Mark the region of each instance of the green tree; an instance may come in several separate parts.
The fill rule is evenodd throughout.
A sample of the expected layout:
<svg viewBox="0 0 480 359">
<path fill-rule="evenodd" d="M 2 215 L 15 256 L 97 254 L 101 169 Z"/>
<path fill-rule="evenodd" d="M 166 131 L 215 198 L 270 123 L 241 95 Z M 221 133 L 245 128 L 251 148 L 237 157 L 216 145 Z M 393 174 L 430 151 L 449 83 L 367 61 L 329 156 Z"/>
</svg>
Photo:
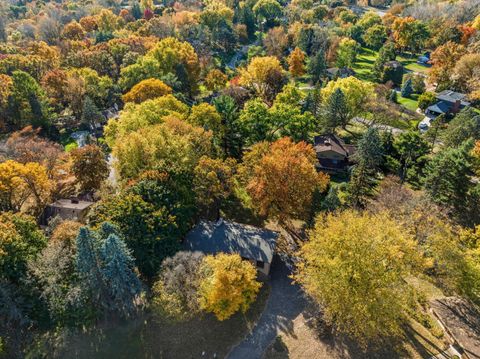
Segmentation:
<svg viewBox="0 0 480 359">
<path fill-rule="evenodd" d="M 34 218 L 20 213 L 2 212 L 0 215 L 0 272 L 2 277 L 14 283 L 18 283 L 27 276 L 27 263 L 35 258 L 47 244 L 46 238 L 38 227 Z"/>
<path fill-rule="evenodd" d="M 401 88 L 401 96 L 405 98 L 409 98 L 412 95 L 413 91 L 412 82 L 411 78 L 407 78 L 405 82 L 403 84 Z"/>
<path fill-rule="evenodd" d="M 223 95 L 216 98 L 213 103 L 217 111 L 220 115 L 222 119 L 222 124 L 224 131 L 221 145 L 225 157 L 240 158 L 243 145 L 243 140 L 241 134 L 241 128 L 239 122 L 239 115 L 238 108 L 233 98 L 227 95 Z"/>
<path fill-rule="evenodd" d="M 282 6 L 275 0 L 258 0 L 252 9 L 257 19 L 257 23 L 259 23 L 262 27 L 265 30 L 274 26 L 277 19 L 281 17 L 282 13 Z"/>
<path fill-rule="evenodd" d="M 363 36 L 363 39 L 366 44 L 370 47 L 376 50 L 380 48 L 384 43 L 387 38 L 387 31 L 385 26 L 378 24 L 376 24 L 366 30 Z"/>
<path fill-rule="evenodd" d="M 11 100 L 9 103 L 9 112 L 11 116 L 13 126 L 17 128 L 22 128 L 29 125 L 33 125 L 35 127 L 41 127 L 45 130 L 48 130 L 50 125 L 50 116 L 47 99 L 42 89 L 35 79 L 27 73 L 22 71 L 14 71 L 12 75 L 13 85 L 11 95 Z"/>
<path fill-rule="evenodd" d="M 93 145 L 88 145 L 81 148 L 76 149 L 70 152 L 72 160 L 72 173 L 74 174 L 82 192 L 92 192 L 99 189 L 102 183 L 109 176 L 109 168 L 103 152 L 100 147 Z"/>
<path fill-rule="evenodd" d="M 422 110 L 426 110 L 428 107 L 436 102 L 436 97 L 435 93 L 431 92 L 425 92 L 418 97 L 418 107 Z"/>
<path fill-rule="evenodd" d="M 103 119 L 103 116 L 101 112 L 95 104 L 93 100 L 88 96 L 86 96 L 83 102 L 82 117 L 82 123 L 87 126 L 91 128 L 96 128 L 96 124 Z"/>
<path fill-rule="evenodd" d="M 242 137 L 244 138 L 246 145 L 251 145 L 266 140 L 271 129 L 272 125 L 272 120 L 268 111 L 267 105 L 259 98 L 255 98 L 246 102 L 239 116 L 239 123 L 242 130 Z"/>
<path fill-rule="evenodd" d="M 447 129 L 443 132 L 442 137 L 444 141 L 446 146 L 452 147 L 456 147 L 461 145 L 465 141 L 470 139 L 475 140 L 480 139 L 480 115 L 471 108 L 466 108 L 456 115 L 454 119 L 449 123 Z"/>
<path fill-rule="evenodd" d="M 100 313 L 107 314 L 118 314 L 123 317 L 127 317 L 132 314 L 138 304 L 142 289 L 141 284 L 134 270 L 133 261 L 123 242 L 119 237 L 119 230 L 110 223 L 104 222 L 96 232 L 85 227 L 81 227 L 77 237 L 76 260 L 76 266 L 80 279 L 82 289 L 89 299 L 90 306 Z"/>
<path fill-rule="evenodd" d="M 347 67 L 352 68 L 355 62 L 357 54 L 360 48 L 360 46 L 356 41 L 352 39 L 345 38 L 340 41 L 337 51 L 337 58 L 336 62 L 338 67 Z"/>
<path fill-rule="evenodd" d="M 399 174 L 402 182 L 407 181 L 418 187 L 422 178 L 423 170 L 427 162 L 426 156 L 430 153 L 430 145 L 422 138 L 418 132 L 409 131 L 401 134 L 395 139 L 394 145 L 395 149 L 399 155 L 400 167 Z"/>
<path fill-rule="evenodd" d="M 118 195 L 106 197 L 96 204 L 89 215 L 89 222 L 93 225 L 98 225 L 106 220 L 118 226 L 127 246 L 131 250 L 137 266 L 142 274 L 148 278 L 152 278 L 156 275 L 161 263 L 165 258 L 174 254 L 180 247 L 180 241 L 191 227 L 196 209 L 191 175 L 183 173 L 169 173 L 150 171 L 142 175 L 126 189 Z"/>
<path fill-rule="evenodd" d="M 345 96 L 343 92 L 340 88 L 337 88 L 327 100 L 324 106 L 324 113 L 323 117 L 324 121 L 324 127 L 327 132 L 334 132 L 338 127 L 345 128 L 350 120 L 349 113 Z"/>
<path fill-rule="evenodd" d="M 374 187 L 376 183 L 377 172 L 383 160 L 383 145 L 377 129 L 370 127 L 362 137 L 358 144 L 354 159 L 356 163 L 353 169 L 350 182 L 348 188 L 350 202 L 357 207 L 363 207 L 366 203 L 368 197 L 372 195 Z"/>
<path fill-rule="evenodd" d="M 424 187 L 427 194 L 435 203 L 452 209 L 460 214 L 465 205 L 469 190 L 472 186 L 470 178 L 472 172 L 470 151 L 473 146 L 471 142 L 467 141 L 457 148 L 446 148 L 433 157 L 426 168 L 426 174 L 424 182 Z"/>
<path fill-rule="evenodd" d="M 135 272 L 134 261 L 123 240 L 121 240 L 117 234 L 111 233 L 103 242 L 99 252 L 102 262 L 102 273 L 112 301 L 116 311 L 120 312 L 127 316 L 135 312 L 135 303 L 142 290 L 142 285 Z"/>
<path fill-rule="evenodd" d="M 309 73 L 311 77 L 313 82 L 316 83 L 320 81 L 325 76 L 325 72 L 327 67 L 327 65 L 325 57 L 325 52 L 321 49 L 319 49 L 314 56 L 311 57 L 308 66 L 308 73 Z"/>
<path fill-rule="evenodd" d="M 365 212 L 346 211 L 336 214 L 321 215 L 317 217 L 315 227 L 310 233 L 310 240 L 304 243 L 299 254 L 302 262 L 295 277 L 310 296 L 324 308 L 325 319 L 340 331 L 349 334 L 364 346 L 372 342 L 400 334 L 405 317 L 405 304 L 411 294 L 404 278 L 416 272 L 417 266 L 420 261 L 415 242 L 397 223 L 384 214 L 372 215 Z"/>
</svg>

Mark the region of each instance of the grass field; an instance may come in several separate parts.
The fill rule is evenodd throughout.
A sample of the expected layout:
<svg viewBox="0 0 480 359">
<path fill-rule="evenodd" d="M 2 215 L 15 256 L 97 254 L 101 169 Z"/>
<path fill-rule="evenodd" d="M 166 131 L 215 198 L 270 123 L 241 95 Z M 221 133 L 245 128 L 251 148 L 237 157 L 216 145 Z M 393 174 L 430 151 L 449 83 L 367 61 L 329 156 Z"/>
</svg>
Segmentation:
<svg viewBox="0 0 480 359">
<path fill-rule="evenodd" d="M 374 63 L 378 56 L 378 51 L 377 51 L 363 47 L 360 53 L 357 57 L 357 60 L 353 68 L 359 78 L 363 80 L 371 81 L 375 80 L 372 74 L 372 70 Z M 397 56 L 397 60 L 402 63 L 407 72 L 417 72 L 427 74 L 429 69 L 428 67 L 418 64 L 416 56 L 411 56 L 402 54 Z"/>
<path fill-rule="evenodd" d="M 415 112 L 418 107 L 418 94 L 412 94 L 410 98 L 403 98 L 399 92 L 397 98 L 398 103 L 413 112 Z"/>
</svg>

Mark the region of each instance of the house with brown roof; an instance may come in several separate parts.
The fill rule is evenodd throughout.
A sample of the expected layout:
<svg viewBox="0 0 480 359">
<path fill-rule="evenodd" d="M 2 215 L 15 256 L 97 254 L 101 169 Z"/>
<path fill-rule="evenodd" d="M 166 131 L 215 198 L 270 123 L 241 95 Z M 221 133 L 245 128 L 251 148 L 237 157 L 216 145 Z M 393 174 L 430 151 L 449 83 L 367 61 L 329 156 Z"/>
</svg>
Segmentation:
<svg viewBox="0 0 480 359">
<path fill-rule="evenodd" d="M 77 198 L 71 198 L 69 199 L 60 199 L 53 203 L 48 205 L 45 209 L 41 219 L 41 223 L 47 224 L 51 218 L 58 217 L 64 220 L 72 220 L 84 223 L 90 207 L 95 203 L 91 201 L 80 200 Z"/>
<path fill-rule="evenodd" d="M 334 134 L 325 134 L 325 135 L 314 136 L 314 147 L 318 160 L 317 169 L 327 172 L 339 172 L 346 171 L 351 161 L 351 157 L 355 151 L 355 147 L 351 145 L 347 145 L 343 140 Z"/>
</svg>

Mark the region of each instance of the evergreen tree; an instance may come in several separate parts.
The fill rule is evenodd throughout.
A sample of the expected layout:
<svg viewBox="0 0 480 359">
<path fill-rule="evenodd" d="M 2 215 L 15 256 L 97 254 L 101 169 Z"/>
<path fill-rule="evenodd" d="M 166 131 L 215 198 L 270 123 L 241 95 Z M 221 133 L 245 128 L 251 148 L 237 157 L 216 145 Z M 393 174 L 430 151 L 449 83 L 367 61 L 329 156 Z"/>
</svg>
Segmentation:
<svg viewBox="0 0 480 359">
<path fill-rule="evenodd" d="M 398 103 L 398 98 L 397 91 L 394 89 L 392 89 L 389 96 L 389 100 L 393 102 L 394 103 Z"/>
<path fill-rule="evenodd" d="M 103 313 L 115 312 L 123 316 L 128 316 L 133 313 L 138 298 L 142 289 L 141 283 L 134 270 L 134 261 L 125 244 L 120 238 L 118 229 L 110 223 L 103 223 L 99 231 L 91 231 L 86 227 L 81 228 L 76 240 L 77 248 L 76 266 L 80 281 L 82 290 L 85 296 L 89 298 L 91 307 Z"/>
<path fill-rule="evenodd" d="M 0 15 L 0 41 L 5 42 L 7 41 L 7 35 L 5 29 L 5 23 L 2 15 L 1 17 Z"/>
<path fill-rule="evenodd" d="M 401 90 L 401 96 L 405 98 L 409 98 L 413 92 L 412 82 L 411 78 L 408 78 L 403 84 Z"/>
<path fill-rule="evenodd" d="M 83 104 L 82 117 L 82 123 L 90 127 L 95 128 L 95 126 L 96 122 L 100 120 L 102 118 L 102 114 L 101 113 L 93 101 L 89 96 L 86 96 L 86 97 Z"/>
<path fill-rule="evenodd" d="M 345 128 L 349 120 L 349 116 L 347 102 L 343 91 L 338 87 L 328 99 L 325 105 L 324 118 L 324 126 L 326 131 L 330 132 L 334 132 L 336 128 L 340 127 Z"/>
<path fill-rule="evenodd" d="M 373 73 L 375 77 L 378 81 L 384 82 L 385 63 L 395 60 L 396 56 L 394 45 L 390 42 L 383 46 L 380 50 L 378 55 L 374 63 L 373 69 Z"/>
<path fill-rule="evenodd" d="M 469 177 L 473 174 L 472 167 L 472 159 L 470 154 L 472 147 L 472 142 L 468 141 L 458 148 L 447 148 L 437 154 L 429 163 L 426 168 L 426 174 L 424 182 L 424 188 L 430 198 L 436 203 L 451 209 L 458 215 L 464 214 L 463 210 L 465 206 L 469 191 L 473 184 Z"/>
<path fill-rule="evenodd" d="M 131 13 L 133 17 L 137 20 L 141 19 L 143 17 L 143 13 L 141 9 L 140 4 L 136 1 L 135 1 L 132 6 Z"/>
<path fill-rule="evenodd" d="M 239 123 L 239 117 L 237 105 L 232 97 L 223 95 L 214 100 L 214 105 L 217 111 L 222 116 L 222 124 L 224 128 L 224 131 L 222 143 L 223 150 L 226 157 L 240 158 L 243 145 L 241 133 L 241 127 Z"/>
<path fill-rule="evenodd" d="M 383 161 L 383 147 L 381 138 L 377 129 L 370 127 L 362 137 L 358 144 L 357 151 L 354 156 L 354 160 L 356 163 L 353 169 L 351 178 L 348 189 L 351 205 L 358 207 L 362 207 L 365 205 L 368 198 L 373 192 L 376 181 L 377 172 Z"/>
<path fill-rule="evenodd" d="M 322 79 L 325 75 L 325 72 L 327 67 L 324 50 L 320 49 L 319 49 L 315 55 L 310 58 L 310 62 L 308 66 L 308 72 L 311 76 L 313 83 L 316 83 L 322 80 Z"/>
<path fill-rule="evenodd" d="M 142 290 L 142 286 L 140 281 L 134 271 L 134 260 L 124 242 L 115 233 L 110 233 L 100 249 L 100 254 L 103 263 L 101 271 L 106 283 L 111 299 L 115 305 L 115 310 L 126 316 L 134 312 L 135 308 L 135 302 L 139 296 Z"/>
</svg>

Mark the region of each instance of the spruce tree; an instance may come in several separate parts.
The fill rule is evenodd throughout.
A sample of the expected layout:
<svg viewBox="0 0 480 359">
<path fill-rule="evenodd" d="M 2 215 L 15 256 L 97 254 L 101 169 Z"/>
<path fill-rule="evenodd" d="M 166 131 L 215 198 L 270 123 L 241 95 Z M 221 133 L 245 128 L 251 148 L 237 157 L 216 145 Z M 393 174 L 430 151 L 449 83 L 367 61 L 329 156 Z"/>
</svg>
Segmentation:
<svg viewBox="0 0 480 359">
<path fill-rule="evenodd" d="M 139 4 L 137 1 L 135 1 L 132 6 L 132 8 L 131 13 L 133 17 L 137 20 L 141 19 L 143 17 L 143 13 Z"/>
<path fill-rule="evenodd" d="M 408 78 L 404 83 L 401 89 L 401 96 L 405 98 L 409 98 L 413 92 L 412 82 L 411 78 Z"/>
<path fill-rule="evenodd" d="M 325 75 L 325 72 L 327 67 L 324 50 L 320 49 L 319 49 L 315 55 L 310 58 L 310 62 L 308 68 L 308 72 L 311 76 L 313 83 L 316 83 L 322 80 L 322 79 Z"/>
<path fill-rule="evenodd" d="M 82 123 L 87 126 L 94 127 L 97 121 L 98 121 L 102 118 L 102 114 L 101 113 L 93 101 L 89 96 L 86 96 L 86 97 L 83 104 L 82 115 Z"/>
<path fill-rule="evenodd" d="M 324 120 L 324 127 L 327 132 L 334 132 L 337 127 L 345 128 L 348 123 L 349 119 L 349 115 L 348 108 L 345 96 L 343 92 L 340 88 L 337 88 L 328 99 L 325 105 Z"/>
<path fill-rule="evenodd" d="M 370 127 L 362 137 L 358 144 L 357 150 L 354 156 L 354 160 L 356 163 L 353 169 L 351 178 L 348 189 L 351 204 L 356 207 L 364 207 L 368 198 L 372 195 L 376 181 L 376 174 L 383 161 L 383 147 L 381 138 L 377 129 Z"/>
<path fill-rule="evenodd" d="M 103 243 L 100 249 L 100 256 L 102 259 L 102 266 L 101 271 L 107 286 L 110 297 L 114 305 L 115 310 L 124 316 L 128 316 L 134 312 L 136 307 L 135 302 L 139 297 L 142 290 L 142 286 L 140 281 L 134 271 L 134 260 L 124 242 L 115 234 L 111 233 Z"/>
</svg>

